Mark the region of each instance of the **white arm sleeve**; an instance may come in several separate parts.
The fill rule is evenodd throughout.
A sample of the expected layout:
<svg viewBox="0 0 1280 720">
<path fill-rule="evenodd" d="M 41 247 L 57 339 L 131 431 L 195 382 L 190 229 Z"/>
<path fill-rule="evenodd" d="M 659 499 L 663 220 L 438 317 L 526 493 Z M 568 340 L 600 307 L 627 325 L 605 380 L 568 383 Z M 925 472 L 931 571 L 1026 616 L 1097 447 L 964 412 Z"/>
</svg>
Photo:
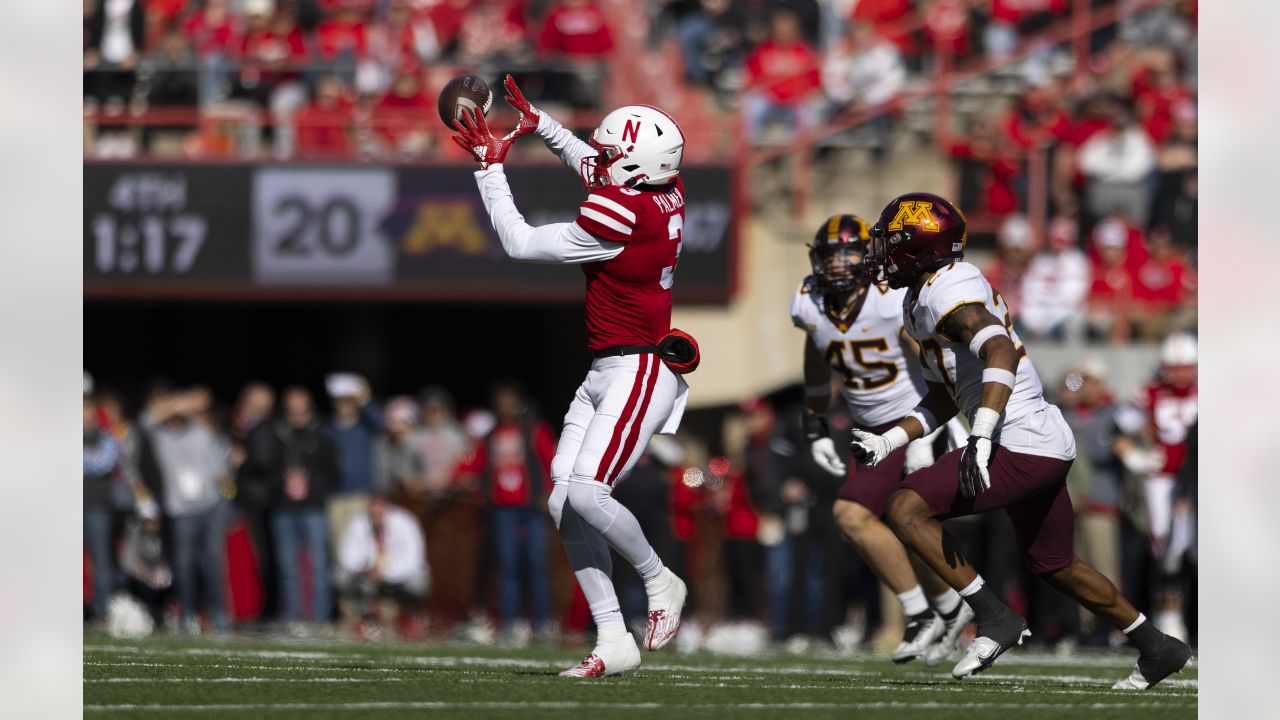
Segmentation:
<svg viewBox="0 0 1280 720">
<path fill-rule="evenodd" d="M 597 154 L 596 150 L 580 139 L 545 112 L 539 111 L 539 122 L 536 132 L 543 140 L 547 147 L 569 167 L 576 175 L 581 173 L 581 160 L 585 157 L 593 156 Z"/>
<path fill-rule="evenodd" d="M 495 164 L 484 170 L 477 171 L 475 175 L 483 202 L 506 253 L 513 259 L 544 263 L 563 264 L 578 264 L 612 259 L 623 251 L 625 244 L 601 240 L 574 223 L 555 223 L 535 228 L 526 223 L 523 216 L 516 207 L 501 164 Z"/>
</svg>

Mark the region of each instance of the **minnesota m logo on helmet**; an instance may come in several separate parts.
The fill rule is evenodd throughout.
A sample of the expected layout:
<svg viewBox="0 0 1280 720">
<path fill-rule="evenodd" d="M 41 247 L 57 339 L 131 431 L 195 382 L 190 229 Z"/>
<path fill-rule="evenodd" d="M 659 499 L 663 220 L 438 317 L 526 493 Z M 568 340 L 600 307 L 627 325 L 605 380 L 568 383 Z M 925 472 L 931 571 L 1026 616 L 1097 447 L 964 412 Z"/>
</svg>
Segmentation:
<svg viewBox="0 0 1280 720">
<path fill-rule="evenodd" d="M 907 224 L 916 226 L 919 230 L 927 232 L 938 232 L 940 228 L 939 224 L 932 214 L 931 209 L 934 203 L 925 201 L 908 200 L 899 203 L 898 212 L 886 228 L 891 231 L 901 231 Z"/>
<path fill-rule="evenodd" d="M 890 286 L 895 288 L 908 287 L 921 275 L 963 258 L 967 237 L 965 216 L 951 202 L 935 194 L 916 192 L 899 196 L 885 206 L 871 232 L 871 249 L 868 260 L 881 267 Z"/>
</svg>

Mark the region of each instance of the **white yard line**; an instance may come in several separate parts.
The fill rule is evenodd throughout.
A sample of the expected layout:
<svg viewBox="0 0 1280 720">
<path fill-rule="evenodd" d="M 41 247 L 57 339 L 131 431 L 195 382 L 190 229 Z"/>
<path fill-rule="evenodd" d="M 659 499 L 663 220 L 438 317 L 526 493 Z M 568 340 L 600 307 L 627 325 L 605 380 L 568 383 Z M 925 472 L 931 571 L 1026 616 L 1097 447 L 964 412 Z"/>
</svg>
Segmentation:
<svg viewBox="0 0 1280 720">
<path fill-rule="evenodd" d="M 127 677 L 120 677 L 85 679 L 84 684 L 117 683 L 130 683 L 143 684 L 166 683 L 186 684 L 219 683 L 372 683 L 413 681 L 409 678 L 391 677 L 359 678 L 339 677 L 307 677 L 303 678 L 249 676 L 245 677 L 183 678 Z"/>
<path fill-rule="evenodd" d="M 746 703 L 726 704 L 710 703 L 694 704 L 672 703 L 498 702 L 459 702 L 403 701 L 397 702 L 298 703 L 181 704 L 93 704 L 84 706 L 85 712 L 116 712 L 120 711 L 177 713 L 184 712 L 332 710 L 350 711 L 367 710 L 497 710 L 542 709 L 559 710 L 578 709 L 639 710 L 670 709 L 716 710 L 723 709 L 770 711 L 853 709 L 958 709 L 1061 709 L 1063 705 L 1055 703 L 1016 703 L 970 702 L 948 703 L 931 701 L 919 702 L 894 701 L 838 703 Z M 1071 705 L 1072 709 L 1099 710 L 1142 708 L 1186 708 L 1180 703 L 1146 702 L 1115 702 Z"/>
</svg>

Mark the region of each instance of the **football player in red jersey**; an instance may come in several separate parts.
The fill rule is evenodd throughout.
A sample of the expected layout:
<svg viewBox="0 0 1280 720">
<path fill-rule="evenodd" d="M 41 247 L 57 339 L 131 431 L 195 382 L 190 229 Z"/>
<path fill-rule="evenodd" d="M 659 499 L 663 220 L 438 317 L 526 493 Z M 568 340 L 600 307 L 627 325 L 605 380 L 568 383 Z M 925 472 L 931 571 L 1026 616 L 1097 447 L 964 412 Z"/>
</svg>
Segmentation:
<svg viewBox="0 0 1280 720">
<path fill-rule="evenodd" d="M 597 626 L 597 646 L 579 665 L 560 673 L 569 677 L 595 677 L 631 671 L 640 666 L 640 651 L 624 624 L 611 576 L 609 546 L 632 563 L 645 584 L 649 599 L 645 647 L 656 651 L 676 636 L 687 591 L 683 581 L 663 565 L 632 514 L 612 497 L 612 487 L 632 469 L 654 432 L 674 433 L 683 414 L 688 387 L 681 375 L 697 366 L 697 349 L 691 338 L 670 327 L 674 273 L 681 247 L 684 199 L 679 170 L 685 137 L 675 120 L 659 109 L 641 105 L 624 106 L 608 114 L 586 143 L 528 102 L 510 76 L 506 77 L 507 100 L 521 115 L 514 130 L 499 139 L 491 133 L 483 116 L 473 113 L 456 122 L 455 141 L 482 163 L 475 175 L 483 201 L 506 253 L 515 260 L 581 265 L 586 278 L 586 321 L 592 366 L 570 405 L 552 465 L 553 489 L 547 502 Z M 515 206 L 502 163 L 512 142 L 534 131 L 581 178 L 588 192 L 575 221 L 531 227 Z"/>
<path fill-rule="evenodd" d="M 1118 409 L 1115 422 L 1124 435 L 1116 439 L 1116 452 L 1129 470 L 1142 479 L 1152 552 L 1162 569 L 1162 576 L 1177 569 L 1179 556 L 1191 540 L 1186 533 L 1176 533 L 1174 492 L 1178 474 L 1186 460 L 1188 431 L 1198 420 L 1198 396 L 1197 385 L 1198 351 L 1196 337 L 1186 333 L 1177 333 L 1166 338 L 1160 349 L 1160 369 L 1156 379 L 1139 390 L 1131 401 Z M 1163 576 L 1156 590 L 1160 610 L 1155 617 L 1156 625 L 1165 633 L 1186 639 L 1187 629 L 1182 612 L 1182 597 L 1176 577 Z"/>
<path fill-rule="evenodd" d="M 976 615 L 977 635 L 951 673 L 956 679 L 983 671 L 1028 634 L 1026 621 L 1006 605 L 984 581 L 940 523 L 942 519 L 1004 509 L 1014 526 L 1017 543 L 1031 570 L 1044 581 L 1127 634 L 1141 653 L 1130 675 L 1115 684 L 1114 689 L 1146 689 L 1185 667 L 1192 655 L 1188 645 L 1159 631 L 1121 595 L 1109 580 L 1075 556 L 1073 542 L 1074 517 L 1065 479 L 1076 454 L 1074 438 L 1059 409 L 1045 400 L 1040 379 L 1011 322 L 1009 306 L 975 266 L 964 261 L 967 237 L 965 216 L 945 198 L 926 193 L 908 193 L 888 203 L 872 232 L 868 261 L 879 265 L 890 288 L 909 288 L 903 300 L 904 328 L 919 344 L 927 391 L 915 409 L 882 434 L 854 429 L 853 456 L 873 468 L 899 448 L 963 411 L 972 428 L 966 446 L 907 476 L 887 504 L 888 521 L 903 542 L 964 598 Z"/>
</svg>

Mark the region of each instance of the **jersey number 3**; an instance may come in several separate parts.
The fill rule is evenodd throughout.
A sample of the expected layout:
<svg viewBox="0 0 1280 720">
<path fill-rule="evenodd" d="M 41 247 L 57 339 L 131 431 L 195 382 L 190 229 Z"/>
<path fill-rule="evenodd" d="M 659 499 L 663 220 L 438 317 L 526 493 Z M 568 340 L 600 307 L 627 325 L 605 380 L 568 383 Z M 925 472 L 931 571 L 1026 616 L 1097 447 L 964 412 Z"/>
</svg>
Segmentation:
<svg viewBox="0 0 1280 720">
<path fill-rule="evenodd" d="M 683 223 L 683 216 L 677 213 L 670 216 L 668 224 L 668 240 L 676 240 L 675 260 L 671 266 L 664 267 L 661 273 L 660 286 L 665 290 L 670 290 L 674 282 L 674 272 L 682 247 L 681 235 Z"/>
</svg>

